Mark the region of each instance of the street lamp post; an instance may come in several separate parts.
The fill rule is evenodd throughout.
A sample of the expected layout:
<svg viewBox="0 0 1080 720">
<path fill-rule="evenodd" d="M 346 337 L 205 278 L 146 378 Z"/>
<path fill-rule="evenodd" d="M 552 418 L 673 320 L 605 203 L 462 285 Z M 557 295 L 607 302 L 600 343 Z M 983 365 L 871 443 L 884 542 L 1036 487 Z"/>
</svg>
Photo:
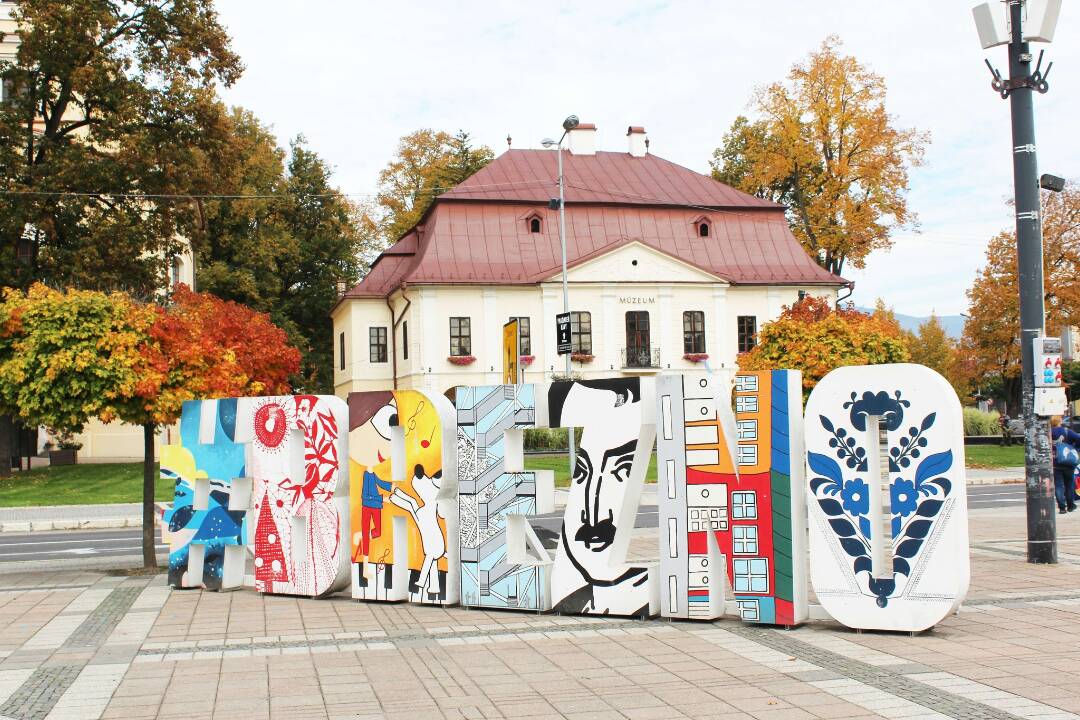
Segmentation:
<svg viewBox="0 0 1080 720">
<path fill-rule="evenodd" d="M 1009 76 L 1007 80 L 987 61 L 993 75 L 992 87 L 1010 101 L 1012 128 L 1015 214 L 1020 302 L 1020 334 L 1022 361 L 1022 409 L 1025 437 L 1026 504 L 1028 532 L 1027 560 L 1034 563 L 1057 563 L 1055 502 L 1048 418 L 1035 415 L 1034 341 L 1044 333 L 1045 317 L 1043 263 L 1039 186 L 1034 128 L 1033 91 L 1046 92 L 1050 65 L 1041 73 L 1042 54 L 1033 72 L 1030 68 L 1032 61 L 1028 40 L 1049 42 L 1052 38 L 1061 0 L 1007 0 L 1007 23 L 1000 13 L 1000 2 L 986 3 L 973 9 L 983 49 L 1008 44 Z"/>
<path fill-rule="evenodd" d="M 559 196 L 558 200 L 559 222 L 559 234 L 561 249 L 563 305 L 563 312 L 569 314 L 566 240 L 565 225 L 565 190 L 562 153 L 562 146 L 569 132 L 578 126 L 580 122 L 576 115 L 570 115 L 563 121 L 563 132 L 557 143 L 550 139 L 543 139 L 542 144 L 546 149 L 556 145 L 557 155 L 557 169 Z M 568 428 L 568 448 L 569 474 L 572 481 L 576 455 L 574 428 Z M 568 381 L 571 373 L 571 353 L 566 353 L 565 358 L 565 372 Z"/>
</svg>

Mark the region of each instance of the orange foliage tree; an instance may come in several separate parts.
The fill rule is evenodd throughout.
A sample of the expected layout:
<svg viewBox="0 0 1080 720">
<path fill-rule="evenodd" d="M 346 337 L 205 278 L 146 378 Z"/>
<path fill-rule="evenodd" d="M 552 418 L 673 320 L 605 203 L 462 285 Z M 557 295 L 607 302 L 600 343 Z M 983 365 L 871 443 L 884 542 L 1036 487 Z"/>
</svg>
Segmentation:
<svg viewBox="0 0 1080 720">
<path fill-rule="evenodd" d="M 785 368 L 802 370 L 804 396 L 830 371 L 841 366 L 905 362 L 910 358 L 900 327 L 883 313 L 871 315 L 849 308 L 834 309 L 829 300 L 809 296 L 791 306 L 786 306 L 777 320 L 764 324 L 758 334 L 757 343 L 751 351 L 738 355 L 739 369 L 750 370 L 777 369 Z"/>
<path fill-rule="evenodd" d="M 144 564 L 149 567 L 156 565 L 153 536 L 154 525 L 153 502 L 155 475 L 153 457 L 155 432 L 159 425 L 173 423 L 179 418 L 184 401 L 198 398 L 287 394 L 291 391 L 289 377 L 299 370 L 300 352 L 289 344 L 286 333 L 271 322 L 268 315 L 206 293 L 196 293 L 181 285 L 173 295 L 169 307 L 155 307 L 155 317 L 140 348 L 140 379 L 129 399 L 118 408 L 118 417 L 126 422 L 143 425 L 144 431 L 143 546 Z"/>
</svg>

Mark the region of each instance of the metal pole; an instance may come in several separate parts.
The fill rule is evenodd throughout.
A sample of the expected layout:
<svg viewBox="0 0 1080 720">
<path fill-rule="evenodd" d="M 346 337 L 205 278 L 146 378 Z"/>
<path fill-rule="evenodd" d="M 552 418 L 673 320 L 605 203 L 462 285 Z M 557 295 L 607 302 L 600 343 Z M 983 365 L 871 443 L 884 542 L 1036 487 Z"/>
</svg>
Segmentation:
<svg viewBox="0 0 1080 720">
<path fill-rule="evenodd" d="M 1008 47 L 1009 53 L 1010 100 L 1012 127 L 1016 230 L 1017 237 L 1022 369 L 1022 414 L 1024 421 L 1025 445 L 1026 506 L 1028 530 L 1027 559 L 1033 563 L 1057 563 L 1055 502 L 1048 418 L 1036 417 L 1034 405 L 1034 338 L 1043 334 L 1045 319 L 1042 236 L 1032 94 L 1034 89 L 1024 81 L 1030 76 L 1031 54 L 1022 34 L 1023 4 L 1022 0 L 1010 0 L 1009 6 L 1012 37 Z"/>
<path fill-rule="evenodd" d="M 562 144 L 569 132 L 565 130 L 557 146 L 559 197 L 559 233 L 561 246 L 563 303 L 563 313 L 569 312 L 565 223 L 565 207 L 562 150 Z M 576 456 L 574 428 L 570 427 L 568 431 L 568 446 L 569 476 L 572 482 Z M 571 373 L 571 354 L 567 353 L 565 357 L 565 373 L 569 381 Z"/>
</svg>

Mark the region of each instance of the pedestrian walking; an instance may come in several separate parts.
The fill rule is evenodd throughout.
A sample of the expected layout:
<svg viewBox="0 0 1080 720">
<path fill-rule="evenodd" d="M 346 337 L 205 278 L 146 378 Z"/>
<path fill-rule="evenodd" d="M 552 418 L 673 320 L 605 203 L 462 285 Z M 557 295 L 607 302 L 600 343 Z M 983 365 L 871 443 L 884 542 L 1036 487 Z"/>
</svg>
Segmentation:
<svg viewBox="0 0 1080 720">
<path fill-rule="evenodd" d="M 1011 446 L 1013 443 L 1011 421 L 1010 416 L 1006 413 L 1003 412 L 999 417 L 999 423 L 1001 431 L 1000 447 Z"/>
<path fill-rule="evenodd" d="M 1053 416 L 1051 420 L 1051 437 L 1053 445 L 1053 462 L 1056 498 L 1060 514 L 1075 511 L 1077 498 L 1075 474 L 1080 460 L 1080 434 L 1063 426 L 1061 416 Z"/>
</svg>

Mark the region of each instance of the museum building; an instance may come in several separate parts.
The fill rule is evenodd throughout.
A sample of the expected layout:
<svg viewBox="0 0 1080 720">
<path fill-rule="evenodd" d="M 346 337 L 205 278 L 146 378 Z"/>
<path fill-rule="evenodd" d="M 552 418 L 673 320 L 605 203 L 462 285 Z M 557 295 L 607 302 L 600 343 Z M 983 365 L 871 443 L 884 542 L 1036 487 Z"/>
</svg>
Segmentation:
<svg viewBox="0 0 1080 720">
<path fill-rule="evenodd" d="M 666 371 L 734 371 L 737 353 L 753 348 L 758 328 L 807 293 L 833 299 L 849 282 L 819 267 L 790 232 L 782 206 L 742 192 L 650 153 L 643 127 L 629 127 L 626 152 L 595 151 L 596 126 L 583 123 L 569 133 L 564 159 L 567 268 L 572 326 L 572 375 L 582 378 L 645 375 Z M 525 382 L 543 382 L 565 376 L 565 358 L 557 354 L 555 316 L 563 310 L 559 216 L 556 150 L 508 149 L 480 172 L 438 197 L 416 226 L 379 255 L 360 283 L 344 292 L 333 309 L 335 393 L 345 399 L 350 392 L 396 388 L 444 392 L 455 385 L 501 384 L 503 324 L 519 318 Z"/>
</svg>

